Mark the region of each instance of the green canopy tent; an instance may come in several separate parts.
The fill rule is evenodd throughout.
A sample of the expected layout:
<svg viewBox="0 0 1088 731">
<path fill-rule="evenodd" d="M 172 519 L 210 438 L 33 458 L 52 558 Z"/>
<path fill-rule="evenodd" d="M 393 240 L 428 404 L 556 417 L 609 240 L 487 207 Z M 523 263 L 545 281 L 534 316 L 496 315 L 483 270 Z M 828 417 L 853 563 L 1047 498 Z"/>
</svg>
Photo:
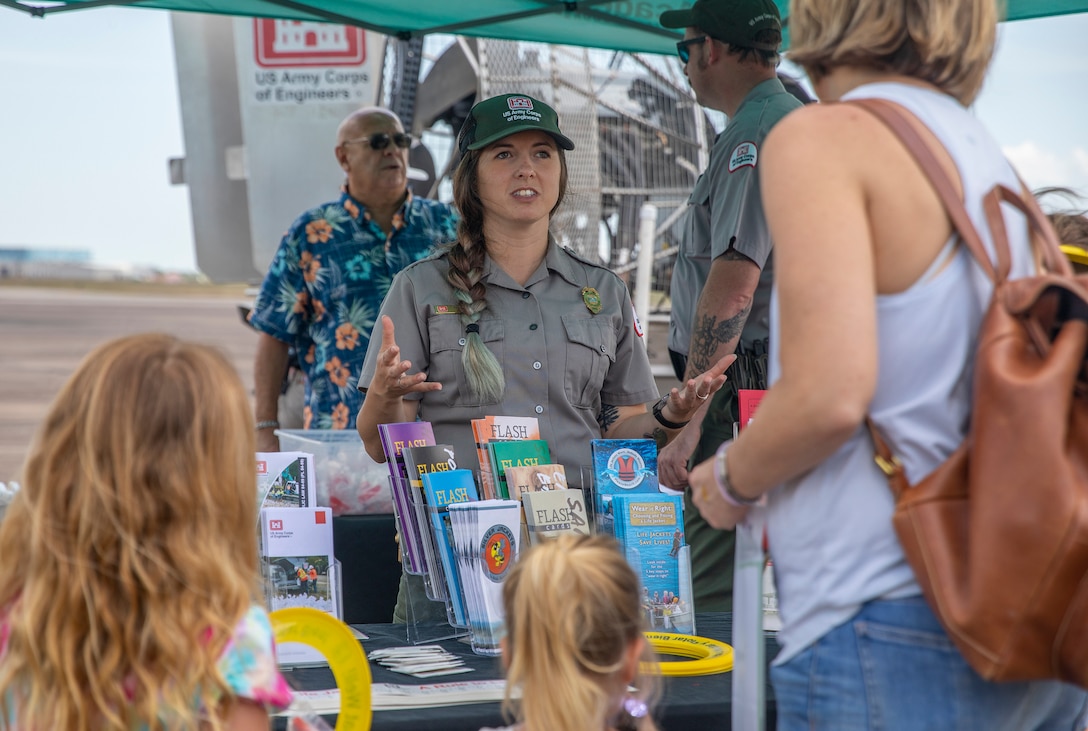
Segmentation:
<svg viewBox="0 0 1088 731">
<path fill-rule="evenodd" d="M 107 6 L 120 6 L 328 22 L 358 26 L 402 39 L 417 38 L 434 32 L 583 46 L 634 52 L 673 53 L 678 34 L 658 27 L 657 19 L 663 10 L 690 6 L 691 0 L 476 0 L 458 3 L 447 0 L 227 0 L 64 0 L 46 5 L 31 1 L 0 0 L 0 5 L 41 17 L 61 12 Z M 1007 18 L 1016 20 L 1088 11 L 1088 0 L 1007 0 Z M 789 0 L 775 0 L 785 16 Z"/>
</svg>

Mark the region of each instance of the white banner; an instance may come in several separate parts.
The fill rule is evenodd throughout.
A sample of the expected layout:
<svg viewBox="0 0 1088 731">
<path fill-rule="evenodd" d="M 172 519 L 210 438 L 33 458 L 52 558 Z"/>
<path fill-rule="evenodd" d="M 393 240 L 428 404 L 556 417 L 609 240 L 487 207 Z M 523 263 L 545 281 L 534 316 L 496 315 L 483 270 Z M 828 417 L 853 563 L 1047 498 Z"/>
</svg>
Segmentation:
<svg viewBox="0 0 1088 731">
<path fill-rule="evenodd" d="M 335 160 L 336 129 L 341 121 L 355 109 L 376 103 L 384 52 L 384 36 L 353 27 L 310 22 L 238 17 L 234 22 L 235 43 L 250 221 L 255 266 L 263 275 L 286 228 L 301 211 L 337 197 L 343 174 Z"/>
</svg>

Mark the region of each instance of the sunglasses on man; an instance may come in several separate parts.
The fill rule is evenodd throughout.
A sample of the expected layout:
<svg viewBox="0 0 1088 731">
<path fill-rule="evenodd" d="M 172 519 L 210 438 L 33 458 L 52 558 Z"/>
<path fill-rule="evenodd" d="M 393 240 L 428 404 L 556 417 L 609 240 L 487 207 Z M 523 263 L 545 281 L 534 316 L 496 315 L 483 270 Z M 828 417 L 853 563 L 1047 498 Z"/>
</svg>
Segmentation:
<svg viewBox="0 0 1088 731">
<path fill-rule="evenodd" d="M 402 132 L 398 132 L 391 135 L 385 132 L 379 132 L 366 137 L 350 140 L 345 140 L 343 144 L 363 143 L 368 144 L 372 150 L 385 150 L 392 142 L 397 148 L 406 149 L 410 147 L 412 143 L 412 136 Z"/>
<path fill-rule="evenodd" d="M 682 63 L 687 64 L 690 59 L 690 47 L 704 42 L 709 39 L 707 35 L 701 35 L 692 38 L 683 40 L 676 43 L 677 52 Z"/>
</svg>

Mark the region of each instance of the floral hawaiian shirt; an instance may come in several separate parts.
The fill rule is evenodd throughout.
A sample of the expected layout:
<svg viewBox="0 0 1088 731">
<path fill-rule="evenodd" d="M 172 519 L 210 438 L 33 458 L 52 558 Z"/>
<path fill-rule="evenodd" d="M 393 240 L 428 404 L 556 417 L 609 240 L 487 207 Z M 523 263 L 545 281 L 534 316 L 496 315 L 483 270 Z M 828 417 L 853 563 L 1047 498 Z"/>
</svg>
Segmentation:
<svg viewBox="0 0 1088 731">
<path fill-rule="evenodd" d="M 339 199 L 306 211 L 292 224 L 282 240 L 263 283 L 249 322 L 257 329 L 294 346 L 306 377 L 304 424 L 305 428 L 344 429 L 353 426 L 363 398 L 356 385 L 380 306 L 396 272 L 432 252 L 436 246 L 455 240 L 457 215 L 450 205 L 409 195 L 400 211 L 394 216 L 392 233 L 387 237 L 360 202 L 343 190 Z"/>
</svg>

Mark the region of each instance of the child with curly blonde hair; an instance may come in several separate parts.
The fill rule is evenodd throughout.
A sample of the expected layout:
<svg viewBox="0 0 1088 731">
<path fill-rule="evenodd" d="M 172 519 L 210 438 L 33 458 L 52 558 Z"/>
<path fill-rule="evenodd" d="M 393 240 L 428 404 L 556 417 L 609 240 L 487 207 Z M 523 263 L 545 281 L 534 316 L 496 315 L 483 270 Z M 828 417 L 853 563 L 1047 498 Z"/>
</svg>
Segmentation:
<svg viewBox="0 0 1088 731">
<path fill-rule="evenodd" d="M 0 529 L 0 728 L 79 731 L 150 729 L 268 729 L 268 709 L 283 709 L 291 695 L 275 664 L 271 627 L 260 601 L 256 537 L 255 437 L 248 397 L 234 369 L 218 351 L 166 335 L 146 334 L 115 339 L 90 353 L 54 400 L 24 467 L 22 484 Z"/>
</svg>

